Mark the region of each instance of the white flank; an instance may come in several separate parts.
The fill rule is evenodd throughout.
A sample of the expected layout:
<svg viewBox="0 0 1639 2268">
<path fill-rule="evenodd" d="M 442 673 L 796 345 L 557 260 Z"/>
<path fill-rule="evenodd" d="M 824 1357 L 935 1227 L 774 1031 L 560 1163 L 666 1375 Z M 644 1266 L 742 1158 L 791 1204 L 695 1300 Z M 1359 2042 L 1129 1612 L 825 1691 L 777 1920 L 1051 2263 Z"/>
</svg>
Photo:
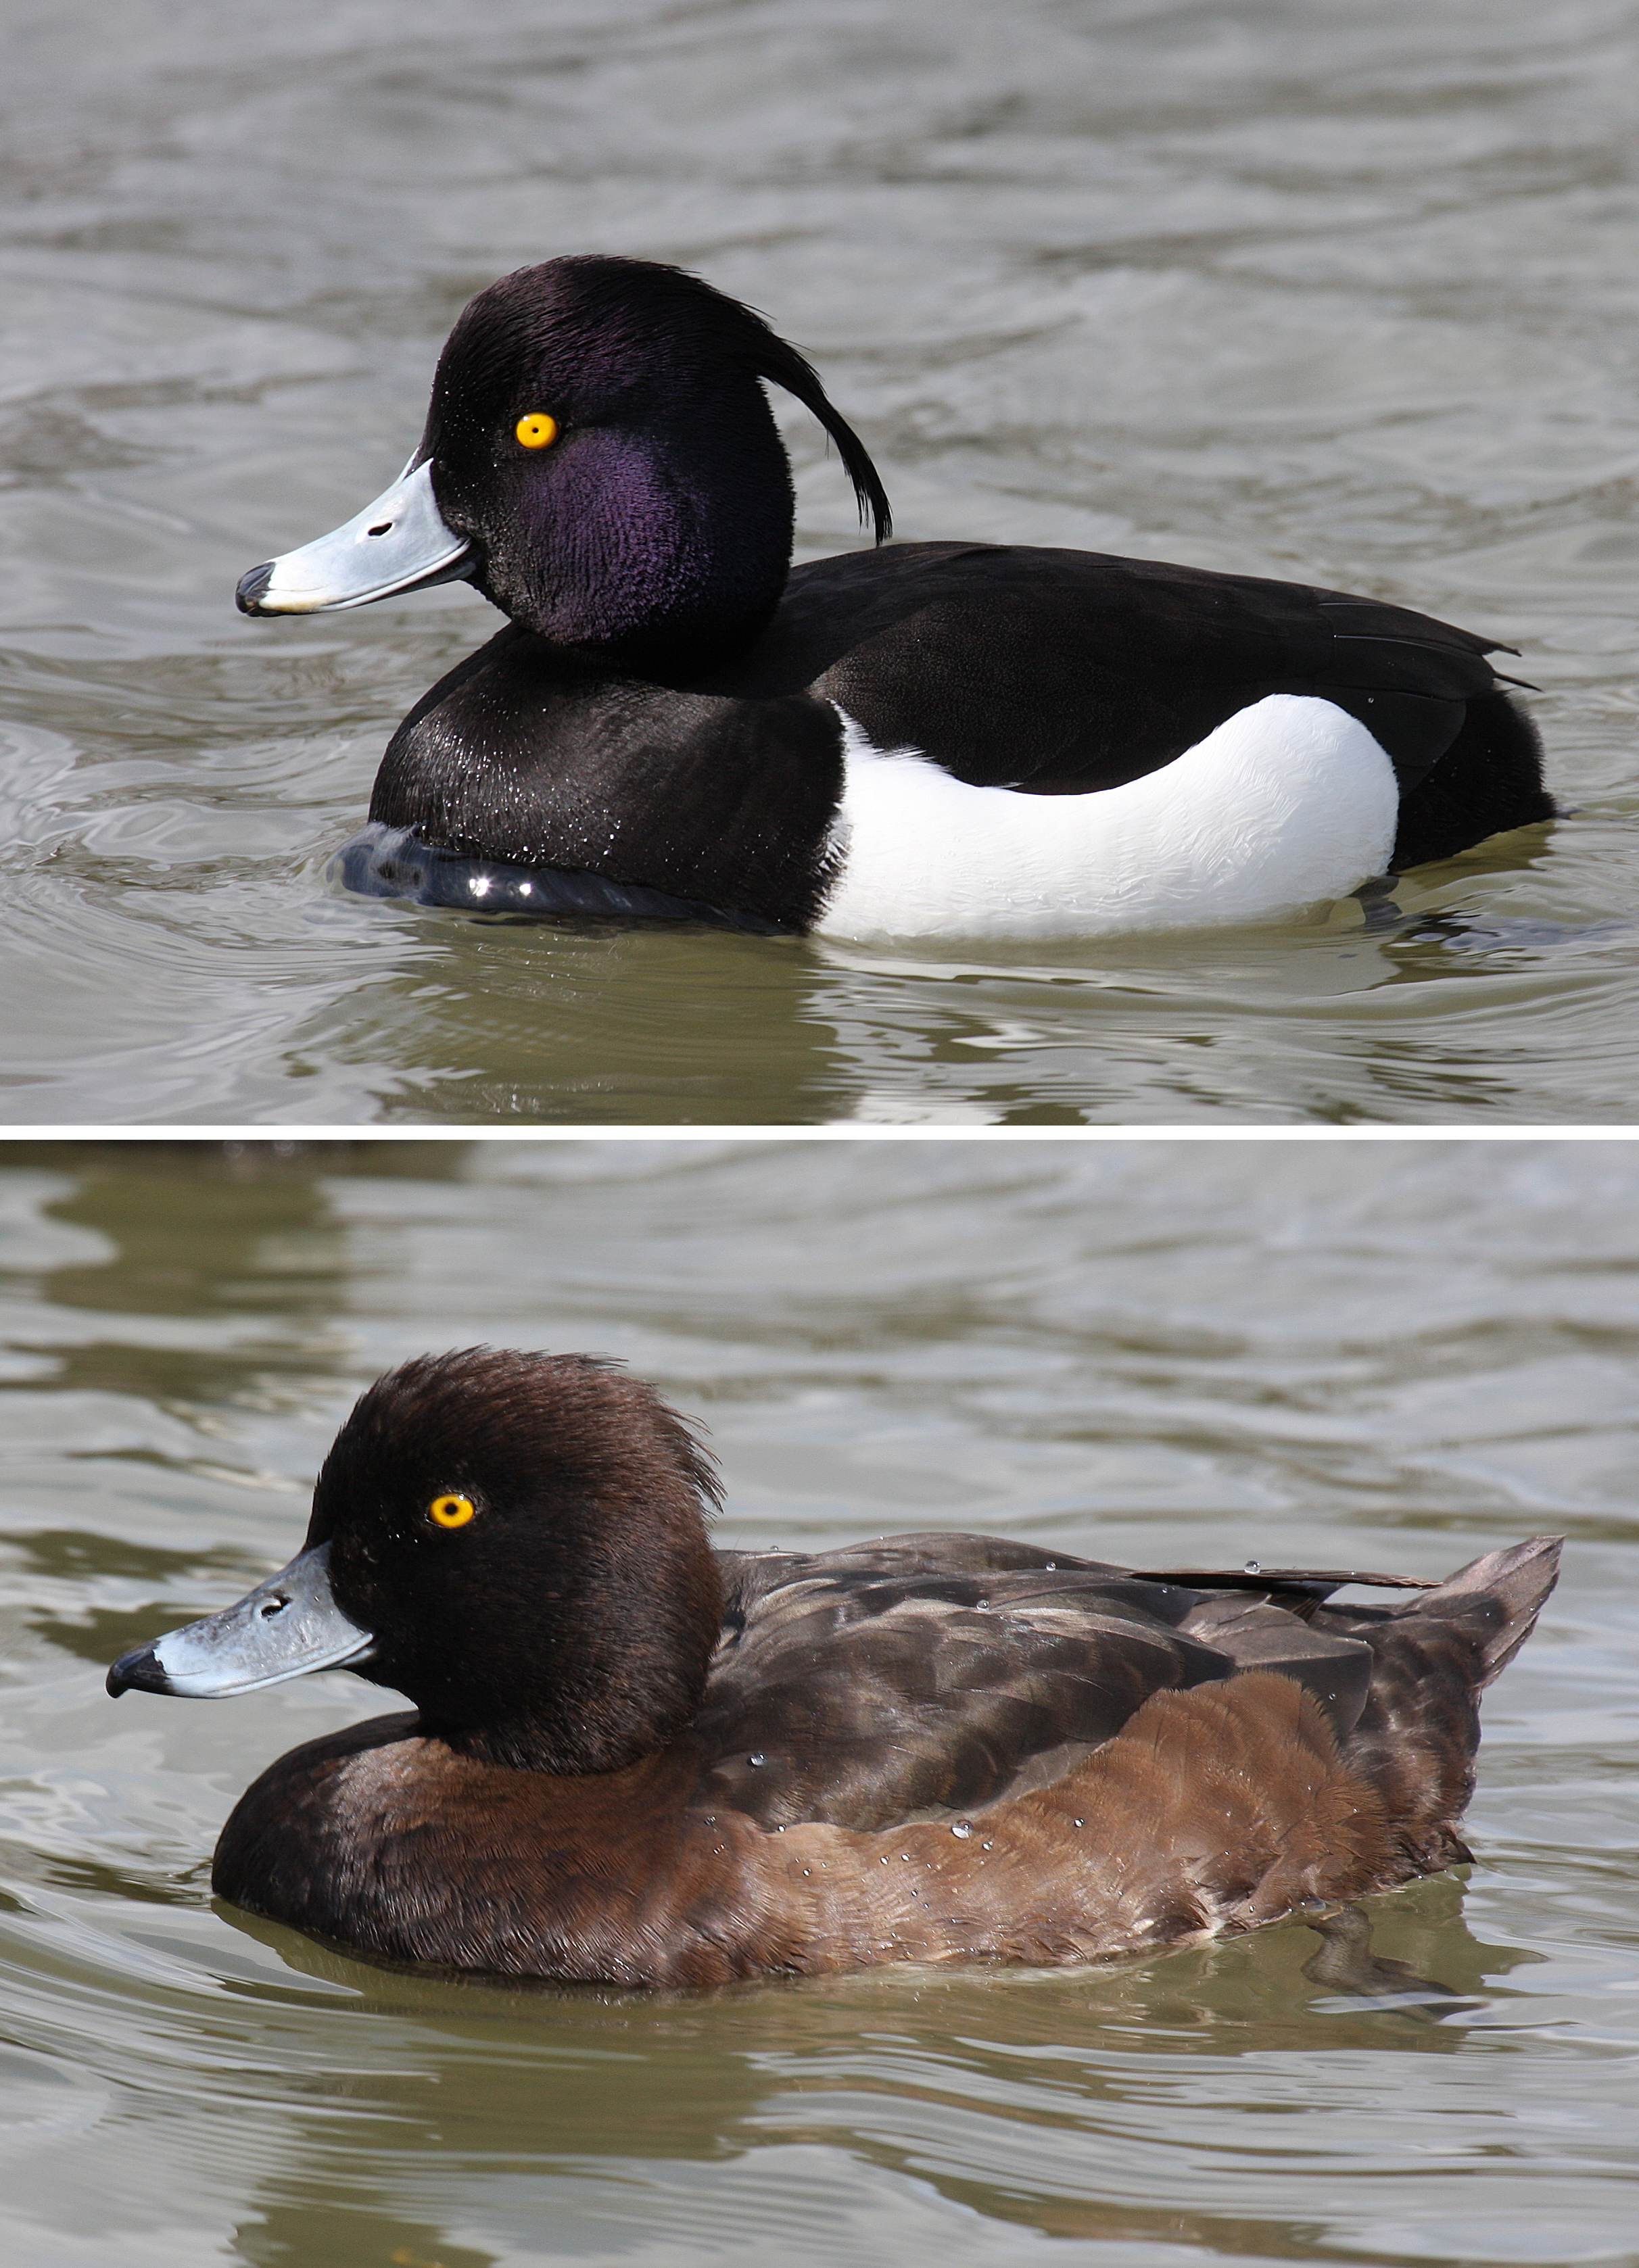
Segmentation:
<svg viewBox="0 0 1639 2268">
<path fill-rule="evenodd" d="M 1395 835 L 1399 801 L 1392 766 L 1362 724 L 1321 697 L 1274 694 L 1240 711 L 1159 771 L 1117 788 L 1080 795 L 1044 796 L 960 783 L 914 750 L 877 751 L 844 711 L 845 788 L 834 833 L 843 867 L 817 927 L 823 935 L 1046 936 L 1212 925 L 1264 919 L 1342 896 L 1386 867 Z"/>
</svg>

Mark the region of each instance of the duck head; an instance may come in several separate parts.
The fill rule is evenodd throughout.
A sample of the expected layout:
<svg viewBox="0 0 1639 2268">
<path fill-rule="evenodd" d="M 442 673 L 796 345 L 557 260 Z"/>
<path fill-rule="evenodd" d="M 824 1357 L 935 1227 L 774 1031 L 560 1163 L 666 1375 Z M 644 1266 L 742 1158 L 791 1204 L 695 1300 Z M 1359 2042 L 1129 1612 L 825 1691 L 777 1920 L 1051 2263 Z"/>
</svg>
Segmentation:
<svg viewBox="0 0 1639 2268">
<path fill-rule="evenodd" d="M 108 1672 L 107 1687 L 215 1698 L 338 1666 L 406 1694 L 421 1710 L 421 1729 L 488 1762 L 564 1774 L 614 1771 L 666 1745 L 696 1711 L 721 1623 L 721 1586 L 703 1520 L 718 1498 L 714 1471 L 686 1425 L 651 1388 L 603 1361 L 479 1348 L 410 1362 L 371 1386 L 343 1425 L 319 1475 L 306 1545 L 293 1562 L 230 1608 L 124 1655 Z"/>
<path fill-rule="evenodd" d="M 864 446 L 832 406 L 811 365 L 751 310 L 676 267 L 623 258 L 582 255 L 523 269 L 491 285 L 465 308 L 440 355 L 424 438 L 398 482 L 332 534 L 248 571 L 238 587 L 241 611 L 260 615 L 337 610 L 450 579 L 469 579 L 517 623 L 594 663 L 652 672 L 700 666 L 742 649 L 765 626 L 785 586 L 794 525 L 790 465 L 759 381 L 769 379 L 798 397 L 831 433 L 879 542 L 890 532 L 888 499 Z"/>
</svg>

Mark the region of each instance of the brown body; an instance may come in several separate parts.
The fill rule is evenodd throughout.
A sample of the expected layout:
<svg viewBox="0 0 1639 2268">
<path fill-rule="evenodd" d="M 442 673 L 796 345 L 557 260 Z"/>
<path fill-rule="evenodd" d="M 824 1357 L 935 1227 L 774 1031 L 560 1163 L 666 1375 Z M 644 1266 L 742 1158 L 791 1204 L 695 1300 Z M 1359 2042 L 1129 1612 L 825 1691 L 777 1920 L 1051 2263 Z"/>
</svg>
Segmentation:
<svg viewBox="0 0 1639 2268">
<path fill-rule="evenodd" d="M 275 1837 L 233 1822 L 217 1858 L 216 1889 L 235 1903 L 381 1956 L 502 1973 L 626 1984 L 712 1985 L 772 1972 L 816 1974 L 901 1962 L 999 1961 L 1048 1965 L 1154 1948 L 1271 1919 L 1305 1901 L 1356 1896 L 1420 1874 L 1366 1778 L 1349 1771 L 1318 1705 L 1289 1679 L 1251 1671 L 1218 1689 L 1155 1696 L 1121 1734 L 1057 1783 L 954 1821 L 919 1821 L 868 1834 L 816 1822 L 768 1830 L 736 1812 L 700 1808 L 693 1759 L 676 1749 L 609 1776 L 561 1779 L 475 1762 L 413 1732 L 414 1718 L 388 1719 L 294 1752 L 256 1782 L 246 1802 L 277 1808 Z M 292 1879 L 291 1830 L 301 1833 L 300 1879 Z M 1448 1836 L 1438 1864 L 1466 1855 Z"/>
<path fill-rule="evenodd" d="M 723 1636 L 693 1722 L 651 1752 L 613 1770 L 560 1772 L 498 1762 L 462 1730 L 428 1732 L 414 1714 L 386 1718 L 292 1751 L 247 1791 L 222 1833 L 214 1871 L 218 1894 L 252 1910 L 376 1956 L 499 1973 L 622 1984 L 705 1986 L 769 1973 L 816 1974 L 906 1961 L 1063 1963 L 1157 1948 L 1267 1921 L 1301 1904 L 1379 1890 L 1466 1858 L 1455 1825 L 1471 1791 L 1479 1692 L 1522 1643 L 1554 1579 L 1555 1544 L 1522 1544 L 1393 1606 L 1327 1607 L 1337 1576 L 1136 1575 L 993 1539 L 938 1534 L 822 1557 L 723 1555 Z"/>
</svg>

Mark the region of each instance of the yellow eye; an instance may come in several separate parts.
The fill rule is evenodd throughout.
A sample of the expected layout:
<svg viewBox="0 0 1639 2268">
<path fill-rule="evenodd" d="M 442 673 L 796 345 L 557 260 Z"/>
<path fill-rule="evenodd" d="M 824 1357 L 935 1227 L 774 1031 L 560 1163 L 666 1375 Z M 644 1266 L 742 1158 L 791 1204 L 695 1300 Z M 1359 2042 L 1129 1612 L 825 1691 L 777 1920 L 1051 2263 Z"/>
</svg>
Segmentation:
<svg viewBox="0 0 1639 2268">
<path fill-rule="evenodd" d="M 559 431 L 557 421 L 549 414 L 535 413 L 523 416 L 515 426 L 515 438 L 521 446 L 530 450 L 544 448 L 556 440 Z"/>
<path fill-rule="evenodd" d="M 428 1506 L 429 1514 L 435 1524 L 446 1528 L 455 1528 L 466 1525 L 476 1516 L 476 1506 L 469 1498 L 458 1494 L 449 1493 L 437 1496 Z"/>
</svg>

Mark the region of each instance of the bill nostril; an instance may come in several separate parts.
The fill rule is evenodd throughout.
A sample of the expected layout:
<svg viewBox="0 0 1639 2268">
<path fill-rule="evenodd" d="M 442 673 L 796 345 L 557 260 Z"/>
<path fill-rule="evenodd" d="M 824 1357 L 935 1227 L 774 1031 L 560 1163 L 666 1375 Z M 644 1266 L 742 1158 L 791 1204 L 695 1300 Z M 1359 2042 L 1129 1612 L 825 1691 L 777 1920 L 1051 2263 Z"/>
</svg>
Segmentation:
<svg viewBox="0 0 1639 2268">
<path fill-rule="evenodd" d="M 260 1607 L 258 1611 L 262 1618 L 269 1618 L 282 1612 L 289 1603 L 285 1597 L 276 1597 L 264 1602 Z"/>
<path fill-rule="evenodd" d="M 372 537 L 380 537 L 392 531 L 394 521 L 389 520 L 372 526 L 365 533 Z"/>
</svg>

